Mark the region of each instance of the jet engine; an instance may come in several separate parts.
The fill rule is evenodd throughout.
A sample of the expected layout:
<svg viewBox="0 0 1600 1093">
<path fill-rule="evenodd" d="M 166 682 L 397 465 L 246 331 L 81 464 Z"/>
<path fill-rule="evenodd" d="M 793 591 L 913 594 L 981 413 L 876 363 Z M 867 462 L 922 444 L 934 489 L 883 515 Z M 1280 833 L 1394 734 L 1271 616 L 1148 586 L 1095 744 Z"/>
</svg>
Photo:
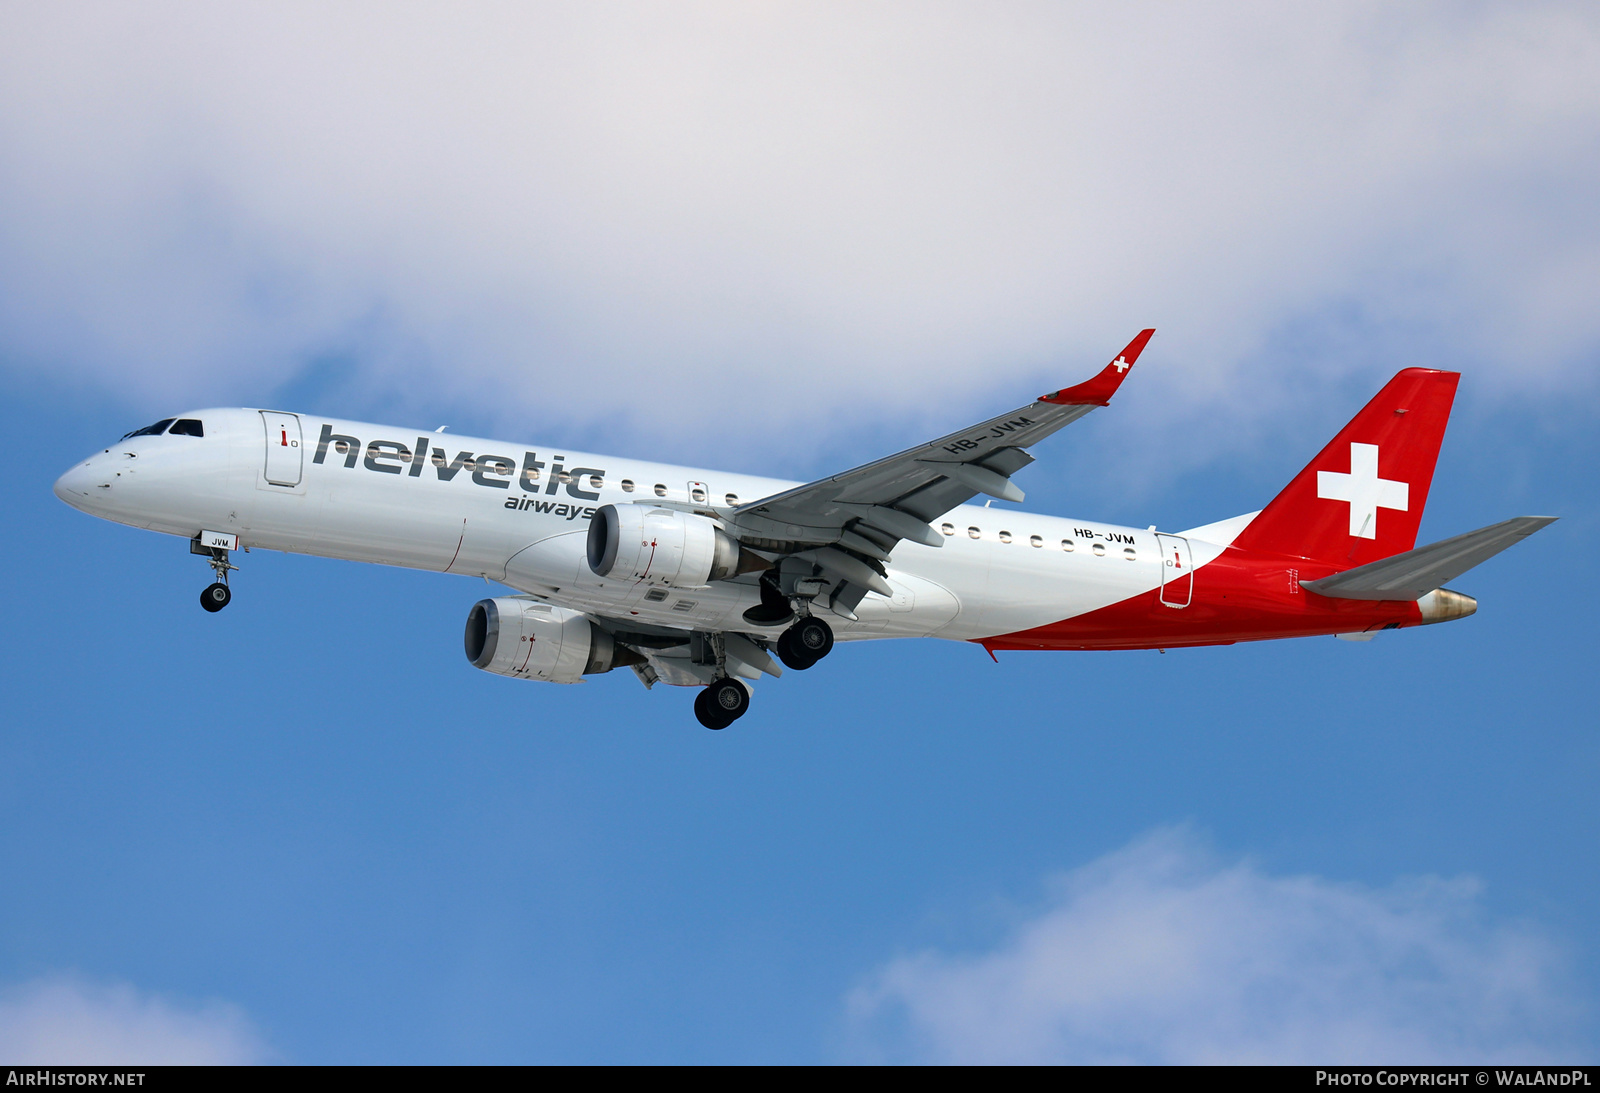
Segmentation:
<svg viewBox="0 0 1600 1093">
<path fill-rule="evenodd" d="M 510 677 L 562 683 L 579 683 L 583 675 L 608 672 L 615 667 L 640 662 L 643 658 L 628 647 L 618 647 L 611 635 L 582 613 L 528 599 L 508 597 L 478 601 L 470 611 L 464 637 L 466 657 L 478 668 Z"/>
<path fill-rule="evenodd" d="M 607 505 L 600 507 L 591 521 L 587 543 L 588 566 L 599 576 L 689 589 L 705 587 L 710 581 L 730 578 L 741 572 L 741 545 L 707 517 L 646 505 Z M 752 558 L 760 566 L 767 564 Z"/>
</svg>

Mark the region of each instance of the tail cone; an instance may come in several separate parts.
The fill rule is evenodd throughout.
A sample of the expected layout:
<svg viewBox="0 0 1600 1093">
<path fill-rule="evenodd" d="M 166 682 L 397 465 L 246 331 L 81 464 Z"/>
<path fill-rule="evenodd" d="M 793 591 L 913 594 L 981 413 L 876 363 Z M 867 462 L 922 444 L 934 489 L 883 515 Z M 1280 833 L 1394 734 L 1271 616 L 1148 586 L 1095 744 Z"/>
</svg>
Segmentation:
<svg viewBox="0 0 1600 1093">
<path fill-rule="evenodd" d="M 1447 589 L 1441 588 L 1428 593 L 1417 602 L 1422 618 L 1422 625 L 1454 620 L 1474 614 L 1477 608 L 1477 601 L 1472 597 Z"/>
</svg>

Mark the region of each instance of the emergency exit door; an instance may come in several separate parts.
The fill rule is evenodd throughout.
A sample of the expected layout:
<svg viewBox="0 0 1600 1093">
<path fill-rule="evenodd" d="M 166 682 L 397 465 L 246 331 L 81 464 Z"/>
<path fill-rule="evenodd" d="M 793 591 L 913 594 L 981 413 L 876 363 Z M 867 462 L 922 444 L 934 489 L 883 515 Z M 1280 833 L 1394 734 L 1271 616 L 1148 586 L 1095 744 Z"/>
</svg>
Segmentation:
<svg viewBox="0 0 1600 1093">
<path fill-rule="evenodd" d="M 303 469 L 303 451 L 300 419 L 296 414 L 262 411 L 265 434 L 265 481 L 274 485 L 291 487 L 300 485 Z"/>
<path fill-rule="evenodd" d="M 1168 607 L 1185 608 L 1191 603 L 1193 589 L 1193 576 L 1189 543 L 1185 537 L 1157 533 L 1156 537 L 1162 560 L 1160 602 Z"/>
</svg>

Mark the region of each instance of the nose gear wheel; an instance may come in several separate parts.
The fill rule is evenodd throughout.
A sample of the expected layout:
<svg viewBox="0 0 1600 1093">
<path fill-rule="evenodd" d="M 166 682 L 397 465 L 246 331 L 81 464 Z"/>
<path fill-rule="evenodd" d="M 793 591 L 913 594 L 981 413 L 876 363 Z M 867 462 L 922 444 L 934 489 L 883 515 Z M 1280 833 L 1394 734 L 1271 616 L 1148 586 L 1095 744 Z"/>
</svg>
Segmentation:
<svg viewBox="0 0 1600 1093">
<path fill-rule="evenodd" d="M 215 581 L 204 589 L 200 595 L 200 603 L 204 610 L 213 613 L 220 611 L 231 602 L 231 591 L 228 581 L 229 571 L 237 571 L 238 567 L 230 564 L 228 551 L 220 548 L 204 549 L 198 546 L 198 538 L 191 544 L 191 552 L 204 554 L 215 575 Z"/>
</svg>

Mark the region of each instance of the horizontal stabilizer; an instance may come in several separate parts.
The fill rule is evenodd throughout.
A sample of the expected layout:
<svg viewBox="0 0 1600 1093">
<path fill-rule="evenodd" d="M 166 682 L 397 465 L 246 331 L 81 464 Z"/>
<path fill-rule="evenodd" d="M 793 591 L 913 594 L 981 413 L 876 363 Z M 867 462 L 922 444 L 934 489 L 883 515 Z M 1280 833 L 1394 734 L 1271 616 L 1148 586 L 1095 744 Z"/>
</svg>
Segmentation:
<svg viewBox="0 0 1600 1093">
<path fill-rule="evenodd" d="M 1418 600 L 1463 573 L 1555 521 L 1555 517 L 1524 516 L 1512 519 L 1392 556 L 1321 579 L 1300 582 L 1306 589 L 1328 597 L 1363 600 Z"/>
</svg>

